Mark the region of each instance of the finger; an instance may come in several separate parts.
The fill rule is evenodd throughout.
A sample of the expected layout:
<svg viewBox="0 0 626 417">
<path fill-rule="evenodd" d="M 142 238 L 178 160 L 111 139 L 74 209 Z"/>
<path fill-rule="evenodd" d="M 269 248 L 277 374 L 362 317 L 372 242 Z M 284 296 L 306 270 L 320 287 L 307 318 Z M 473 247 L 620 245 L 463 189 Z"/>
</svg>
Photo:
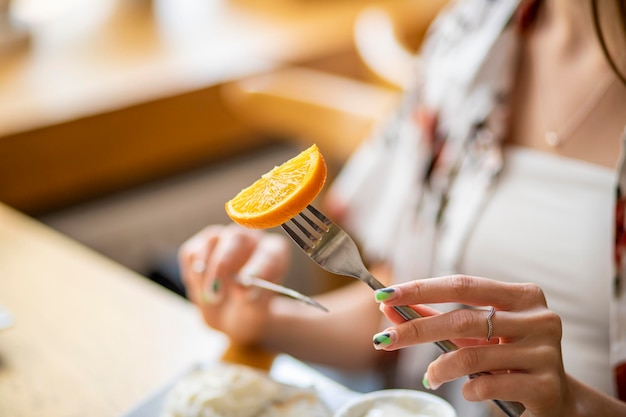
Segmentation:
<svg viewBox="0 0 626 417">
<path fill-rule="evenodd" d="M 220 225 L 211 225 L 206 227 L 185 241 L 180 247 L 178 251 L 178 257 L 179 267 L 183 276 L 183 278 L 187 276 L 193 260 L 197 257 L 198 252 L 207 241 L 218 235 L 223 230 L 224 226 Z"/>
<path fill-rule="evenodd" d="M 466 400 L 475 402 L 493 399 L 497 399 L 505 401 L 512 401 L 521 402 L 522 399 L 529 397 L 522 391 L 526 391 L 527 382 L 531 379 L 527 374 L 521 373 L 493 373 L 491 374 L 483 374 L 469 379 L 463 384 L 462 391 L 463 395 Z M 533 390 L 537 391 L 536 385 Z M 430 373 L 427 377 L 430 378 Z"/>
<path fill-rule="evenodd" d="M 274 233 L 268 233 L 259 241 L 252 255 L 241 269 L 239 275 L 258 277 L 270 281 L 279 282 L 286 272 L 288 263 L 288 246 L 284 237 Z M 269 291 L 264 291 L 260 288 L 252 286 L 246 286 L 246 296 L 249 301 L 257 301 L 263 299 L 260 297 L 264 294 L 267 301 L 272 293 Z"/>
<path fill-rule="evenodd" d="M 207 237 L 203 250 L 197 254 L 191 264 L 190 283 L 190 288 L 195 297 L 196 301 L 204 304 L 210 301 L 211 294 L 207 294 L 205 288 L 209 287 L 207 273 L 208 265 L 212 256 L 212 254 L 218 244 L 220 237 L 219 235 L 213 235 Z"/>
<path fill-rule="evenodd" d="M 524 405 L 529 415 L 564 415 L 560 409 L 560 405 L 563 400 L 562 382 L 558 374 L 552 373 L 529 374 L 525 373 L 499 373 L 490 375 L 486 374 L 467 379 L 462 388 L 462 392 L 465 399 L 476 402 L 491 399 L 497 399 L 503 401 L 517 402 Z"/>
<path fill-rule="evenodd" d="M 522 310 L 535 306 L 547 306 L 546 300 L 542 290 L 535 283 L 508 283 L 484 278 L 461 275 L 453 275 L 412 281 L 376 291 L 376 300 L 391 305 L 433 304 L 452 302 L 475 306 L 494 306 L 501 310 L 509 310 L 513 311 Z"/>
<path fill-rule="evenodd" d="M 396 328 L 389 328 L 373 336 L 374 347 L 379 350 L 393 351 L 420 342 L 412 342 L 407 335 L 398 336 Z M 401 325 L 408 321 L 396 311 L 392 307 L 381 304 L 380 309 L 391 322 L 397 325 Z M 442 313 L 433 308 L 421 305 L 408 306 L 419 314 L 422 318 L 414 319 L 420 321 L 427 317 L 433 317 Z M 464 339 L 450 338 L 442 338 L 444 337 L 429 341 L 436 342 L 444 340 L 450 340 L 459 347 L 476 344 L 476 342 Z M 383 339 L 386 343 L 376 343 Z M 498 343 L 495 338 L 491 343 Z M 418 323 L 413 323 L 410 325 L 415 325 Z"/>
<path fill-rule="evenodd" d="M 528 415 L 565 415 L 560 410 L 563 394 L 562 386 L 559 377 L 554 374 L 539 374 L 515 373 L 503 373 L 483 374 L 466 380 L 462 387 L 462 394 L 466 400 L 476 402 L 490 400 L 496 400 L 512 402 L 523 404 Z"/>
<path fill-rule="evenodd" d="M 391 306 L 384 304 L 380 304 L 379 308 L 387 318 L 389 320 L 394 324 L 400 324 L 408 321 L 401 315 Z M 436 315 L 441 313 L 439 311 L 431 307 L 423 305 L 412 305 L 407 307 L 409 307 L 415 311 L 422 317 L 427 317 Z"/>
<path fill-rule="evenodd" d="M 203 289 L 205 301 L 215 305 L 221 301 L 223 294 L 228 292 L 232 279 L 245 264 L 255 250 L 259 238 L 260 232 L 253 232 L 234 225 L 225 228 L 212 252 L 207 267 L 207 271 L 204 275 Z"/>
<path fill-rule="evenodd" d="M 560 364 L 560 353 L 558 347 L 547 345 L 526 346 L 509 344 L 499 345 L 471 346 L 443 354 L 430 364 L 427 370 L 427 374 L 429 385 L 435 388 L 446 382 L 468 375 L 475 375 L 487 372 L 496 374 L 503 373 L 513 373 L 540 374 L 546 370 L 556 368 L 552 364 Z M 553 373 L 558 373 L 558 369 L 554 369 Z"/>
<path fill-rule="evenodd" d="M 468 345 L 463 340 L 473 339 L 473 344 L 500 343 L 508 343 L 524 341 L 526 343 L 548 343 L 559 346 L 562 335 L 562 322 L 560 316 L 553 311 L 546 308 L 536 308 L 522 312 L 512 312 L 495 310 L 491 316 L 489 310 L 475 309 L 459 309 L 440 314 L 429 315 L 431 310 L 420 306 L 423 318 L 410 321 L 402 321 L 396 317 L 392 317 L 395 321 L 396 326 L 386 331 L 394 331 L 393 344 L 391 341 L 385 345 L 385 350 L 395 350 L 412 344 L 438 341 L 443 340 L 452 340 L 461 345 Z M 392 314 L 396 314 L 389 305 L 381 308 L 388 317 Z"/>
<path fill-rule="evenodd" d="M 513 316 L 512 320 L 505 320 L 499 317 L 498 327 L 492 322 L 496 316 L 491 316 L 491 334 L 489 334 L 489 326 L 487 320 L 488 310 L 460 309 L 445 313 L 431 314 L 434 310 L 420 305 L 420 311 L 424 313 L 422 318 L 408 321 L 398 321 L 396 325 L 381 332 L 388 336 L 382 346 L 374 346 L 378 349 L 390 351 L 400 349 L 415 344 L 451 340 L 456 344 L 460 346 L 479 344 L 498 343 L 499 338 L 494 329 L 498 328 L 498 333 L 506 331 L 511 332 L 516 330 L 515 324 L 519 325 L 525 323 L 512 313 L 501 312 Z M 383 308 L 386 314 L 395 314 L 389 305 Z M 500 327 L 500 322 L 506 324 Z M 373 339 L 376 343 L 376 334 Z M 489 336 L 490 340 L 486 340 Z"/>
<path fill-rule="evenodd" d="M 288 259 L 289 247 L 284 237 L 274 233 L 267 233 L 259 242 L 254 252 L 242 268 L 242 273 L 259 277 L 268 280 L 275 281 L 282 277 L 286 271 L 288 264 Z"/>
<path fill-rule="evenodd" d="M 476 309 L 459 309 L 449 312 L 400 323 L 387 331 L 394 330 L 394 343 L 390 343 L 386 346 L 386 350 L 393 350 L 419 343 L 433 342 L 441 340 L 454 340 L 473 339 L 475 344 L 524 342 L 529 343 L 544 343 L 559 344 L 562 336 L 562 325 L 560 317 L 554 312 L 548 309 L 535 309 L 522 312 L 495 311 L 489 319 L 489 311 Z M 491 321 L 491 333 L 489 323 Z"/>
<path fill-rule="evenodd" d="M 179 250 L 178 259 L 179 257 L 179 266 L 183 283 L 188 297 L 195 303 L 199 303 L 201 300 L 203 277 L 206 267 L 207 260 L 217 241 L 221 227 L 213 226 L 205 229 L 184 243 Z"/>
</svg>

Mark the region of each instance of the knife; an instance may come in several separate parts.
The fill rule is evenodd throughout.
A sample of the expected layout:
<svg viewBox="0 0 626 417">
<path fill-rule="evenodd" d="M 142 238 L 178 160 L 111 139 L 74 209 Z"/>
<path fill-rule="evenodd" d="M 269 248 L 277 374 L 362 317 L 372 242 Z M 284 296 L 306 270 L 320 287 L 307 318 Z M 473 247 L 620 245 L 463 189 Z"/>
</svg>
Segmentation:
<svg viewBox="0 0 626 417">
<path fill-rule="evenodd" d="M 264 289 L 284 295 L 297 300 L 326 312 L 330 311 L 321 304 L 310 297 L 300 293 L 297 291 L 275 283 L 260 278 L 249 274 L 238 274 L 234 280 L 244 286 L 249 287 L 251 286 Z"/>
</svg>

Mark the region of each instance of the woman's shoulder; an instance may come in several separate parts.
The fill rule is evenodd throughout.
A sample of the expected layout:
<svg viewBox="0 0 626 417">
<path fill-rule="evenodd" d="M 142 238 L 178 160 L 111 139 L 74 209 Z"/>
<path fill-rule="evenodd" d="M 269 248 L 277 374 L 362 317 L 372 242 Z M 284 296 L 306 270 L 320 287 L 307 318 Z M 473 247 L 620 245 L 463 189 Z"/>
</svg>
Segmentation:
<svg viewBox="0 0 626 417">
<path fill-rule="evenodd" d="M 454 0 L 435 20 L 431 26 L 427 37 L 421 49 L 420 73 L 436 91 L 439 79 L 444 86 L 452 82 L 465 85 L 471 83 L 477 72 L 490 57 L 490 53 L 500 39 L 516 38 L 514 37 L 502 37 L 503 32 L 510 27 L 510 23 L 514 18 L 521 0 Z"/>
</svg>

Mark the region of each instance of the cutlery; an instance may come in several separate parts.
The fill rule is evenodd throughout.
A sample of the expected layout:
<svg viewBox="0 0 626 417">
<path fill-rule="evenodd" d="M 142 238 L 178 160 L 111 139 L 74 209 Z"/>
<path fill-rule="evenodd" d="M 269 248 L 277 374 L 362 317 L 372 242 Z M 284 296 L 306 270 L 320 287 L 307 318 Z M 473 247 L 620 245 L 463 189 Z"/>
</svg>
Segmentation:
<svg viewBox="0 0 626 417">
<path fill-rule="evenodd" d="M 324 269 L 333 273 L 359 279 L 375 290 L 386 287 L 366 269 L 354 240 L 342 229 L 310 204 L 307 208 L 291 219 L 281 225 L 284 230 L 301 249 L 315 262 Z M 526 410 L 521 403 L 496 400 L 492 400 L 508 417 L 519 417 Z M 422 317 L 408 306 L 395 306 L 394 308 L 404 319 L 410 320 Z M 434 342 L 442 351 L 447 352 L 457 350 L 459 346 L 448 340 Z M 490 373 L 485 372 L 471 375 L 470 378 Z"/>
<path fill-rule="evenodd" d="M 328 312 L 327 308 L 312 298 L 292 289 L 260 278 L 249 274 L 239 274 L 235 277 L 235 281 L 244 286 L 249 287 L 255 287 L 267 290 L 281 294 L 297 300 L 326 312 Z"/>
<path fill-rule="evenodd" d="M 326 312 L 328 312 L 327 308 L 312 298 L 292 289 L 247 273 L 241 272 L 234 277 L 236 282 L 246 287 L 254 287 L 270 291 L 284 295 Z M 201 259 L 197 259 L 192 262 L 191 269 L 198 274 L 203 274 L 206 270 L 206 261 Z"/>
</svg>

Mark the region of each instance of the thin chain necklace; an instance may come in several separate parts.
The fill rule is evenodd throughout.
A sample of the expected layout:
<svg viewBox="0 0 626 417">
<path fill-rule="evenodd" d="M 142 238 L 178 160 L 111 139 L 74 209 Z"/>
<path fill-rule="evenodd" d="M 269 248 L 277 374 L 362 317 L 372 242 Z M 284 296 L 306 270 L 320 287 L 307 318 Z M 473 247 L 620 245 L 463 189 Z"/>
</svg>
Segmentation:
<svg viewBox="0 0 626 417">
<path fill-rule="evenodd" d="M 560 127 L 554 126 L 553 119 L 550 125 L 546 122 L 547 111 L 541 111 L 545 131 L 544 134 L 544 140 L 551 147 L 556 148 L 562 145 L 582 123 L 586 120 L 609 90 L 616 78 L 610 70 L 588 96 L 586 100 L 570 115 Z M 545 91 L 540 81 L 539 91 Z M 545 100 L 540 98 L 540 102 L 544 108 Z"/>
<path fill-rule="evenodd" d="M 550 124 L 546 120 L 548 113 L 545 107 L 546 103 L 545 96 L 541 97 L 541 92 L 548 91 L 545 86 L 535 63 L 533 67 L 539 86 L 539 98 L 541 109 L 541 116 L 543 120 L 544 130 L 544 141 L 551 147 L 560 147 L 589 116 L 603 97 L 605 96 L 616 79 L 612 71 L 608 71 L 604 78 L 600 81 L 586 99 L 564 122 L 560 127 L 554 126 L 554 117 L 550 117 Z M 551 107 L 548 102 L 548 107 Z"/>
</svg>

